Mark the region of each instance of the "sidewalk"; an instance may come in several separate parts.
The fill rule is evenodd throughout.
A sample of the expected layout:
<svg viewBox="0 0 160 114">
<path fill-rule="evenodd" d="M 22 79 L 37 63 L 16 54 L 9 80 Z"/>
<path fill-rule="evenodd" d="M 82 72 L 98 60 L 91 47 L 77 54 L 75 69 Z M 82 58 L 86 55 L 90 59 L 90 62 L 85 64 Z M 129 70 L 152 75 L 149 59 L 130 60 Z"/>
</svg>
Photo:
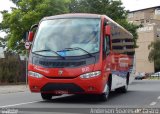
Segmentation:
<svg viewBox="0 0 160 114">
<path fill-rule="evenodd" d="M 0 85 L 0 94 L 14 93 L 18 92 L 22 92 L 29 91 L 29 90 L 28 86 L 24 85 Z"/>
</svg>

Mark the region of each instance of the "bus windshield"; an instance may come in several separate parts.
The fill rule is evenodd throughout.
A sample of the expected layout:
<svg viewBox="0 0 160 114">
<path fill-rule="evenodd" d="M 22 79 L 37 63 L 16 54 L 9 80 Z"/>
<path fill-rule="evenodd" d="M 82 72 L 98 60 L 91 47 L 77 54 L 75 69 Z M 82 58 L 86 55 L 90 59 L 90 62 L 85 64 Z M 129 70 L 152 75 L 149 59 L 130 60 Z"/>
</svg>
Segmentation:
<svg viewBox="0 0 160 114">
<path fill-rule="evenodd" d="M 33 44 L 32 52 L 36 53 L 40 55 L 47 56 L 59 56 L 57 55 L 64 56 L 79 56 L 99 52 L 100 44 L 100 19 L 94 18 L 96 19 L 87 19 L 79 18 L 81 19 L 76 18 L 74 19 L 60 19 L 48 20 L 42 21 L 36 34 L 34 43 Z M 44 50 L 53 50 L 51 51 L 42 51 Z M 57 53 L 53 53 L 53 51 L 55 52 Z"/>
</svg>

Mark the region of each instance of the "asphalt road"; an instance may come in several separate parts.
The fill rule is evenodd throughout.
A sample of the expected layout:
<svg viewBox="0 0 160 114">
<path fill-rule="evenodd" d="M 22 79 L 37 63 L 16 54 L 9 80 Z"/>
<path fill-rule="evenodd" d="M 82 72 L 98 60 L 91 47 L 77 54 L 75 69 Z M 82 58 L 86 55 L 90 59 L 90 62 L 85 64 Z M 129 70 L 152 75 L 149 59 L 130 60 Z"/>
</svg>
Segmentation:
<svg viewBox="0 0 160 114">
<path fill-rule="evenodd" d="M 0 113 L 11 112 L 15 114 L 17 113 L 20 114 L 54 114 L 52 113 L 58 114 L 83 113 L 87 113 L 87 114 L 91 113 L 95 114 L 104 113 L 108 114 L 117 113 L 122 114 L 123 112 L 132 111 L 132 107 L 133 109 L 138 111 L 138 114 L 141 114 L 142 109 L 146 109 L 150 111 L 157 113 L 160 113 L 160 109 L 156 109 L 160 107 L 160 81 L 150 80 L 143 80 L 141 81 L 135 81 L 131 84 L 129 85 L 129 89 L 127 93 L 123 93 L 111 92 L 109 99 L 107 102 L 100 102 L 96 96 L 90 95 L 66 95 L 55 97 L 50 101 L 43 101 L 41 98 L 40 94 L 34 93 L 32 93 L 28 92 L 30 91 L 5 94 L 0 94 Z M 155 108 L 152 111 L 151 108 Z M 144 113 L 147 114 L 151 114 L 149 113 Z M 130 113 L 132 112 L 127 112 Z"/>
</svg>

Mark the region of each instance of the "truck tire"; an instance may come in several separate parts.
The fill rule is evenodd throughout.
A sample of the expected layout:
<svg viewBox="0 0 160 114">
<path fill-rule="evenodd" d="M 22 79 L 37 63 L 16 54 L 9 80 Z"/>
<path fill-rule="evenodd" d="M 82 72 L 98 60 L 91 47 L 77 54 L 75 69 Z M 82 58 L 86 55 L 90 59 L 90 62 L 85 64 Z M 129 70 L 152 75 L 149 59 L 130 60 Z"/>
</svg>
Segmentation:
<svg viewBox="0 0 160 114">
<path fill-rule="evenodd" d="M 43 100 L 51 100 L 52 96 L 52 94 L 49 94 L 41 93 L 41 96 Z"/>
</svg>

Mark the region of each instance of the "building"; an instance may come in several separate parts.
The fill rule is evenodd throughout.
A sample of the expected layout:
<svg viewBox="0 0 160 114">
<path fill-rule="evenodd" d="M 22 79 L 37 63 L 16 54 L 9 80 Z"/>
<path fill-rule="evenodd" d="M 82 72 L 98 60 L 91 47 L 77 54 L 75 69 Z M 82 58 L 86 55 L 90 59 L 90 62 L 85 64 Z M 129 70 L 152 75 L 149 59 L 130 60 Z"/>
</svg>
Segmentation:
<svg viewBox="0 0 160 114">
<path fill-rule="evenodd" d="M 155 6 L 157 7 L 152 7 L 144 9 L 134 11 L 130 12 L 129 13 L 128 17 L 128 21 L 137 25 L 141 25 L 142 27 L 137 30 L 138 34 L 138 38 L 137 42 L 138 48 L 137 47 L 135 51 L 136 59 L 136 71 L 139 72 L 147 72 L 145 73 L 155 72 L 154 62 L 152 63 L 149 62 L 148 57 L 150 50 L 149 51 L 148 47 L 151 43 L 151 42 L 155 41 L 159 38 L 160 40 L 160 6 Z"/>
</svg>

